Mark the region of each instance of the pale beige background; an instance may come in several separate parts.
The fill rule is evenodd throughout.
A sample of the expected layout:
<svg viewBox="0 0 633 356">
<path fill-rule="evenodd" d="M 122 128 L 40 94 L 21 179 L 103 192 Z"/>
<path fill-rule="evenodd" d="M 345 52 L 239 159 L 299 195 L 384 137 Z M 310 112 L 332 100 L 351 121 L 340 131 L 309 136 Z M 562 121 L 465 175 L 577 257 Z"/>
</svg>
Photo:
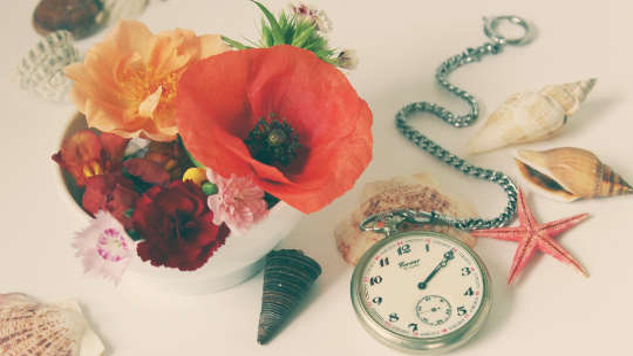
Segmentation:
<svg viewBox="0 0 633 356">
<path fill-rule="evenodd" d="M 325 270 L 306 307 L 270 345 L 261 348 L 255 341 L 262 280 L 261 274 L 235 289 L 211 296 L 181 297 L 152 293 L 125 282 L 118 288 L 84 276 L 70 246 L 71 235 L 86 224 L 86 218 L 65 197 L 50 155 L 57 149 L 63 128 L 74 112 L 72 106 L 49 103 L 19 90 L 13 71 L 20 58 L 38 38 L 29 22 L 36 1 L 3 1 L 0 73 L 5 79 L 0 85 L 1 180 L 0 189 L 0 292 L 21 291 L 49 301 L 75 297 L 82 302 L 113 355 L 131 356 L 148 355 L 391 355 L 396 353 L 377 343 L 358 325 L 349 300 L 349 281 L 352 270 L 338 255 L 331 236 L 334 223 L 352 208 L 359 187 L 322 211 L 305 219 L 282 246 L 303 249 L 321 263 Z M 558 138 L 527 146 L 538 149 L 570 145 L 591 149 L 625 177 L 633 181 L 633 167 L 631 163 L 633 119 L 632 85 L 633 75 L 633 5 L 627 1 L 339 1 L 314 1 L 327 10 L 334 23 L 333 44 L 357 49 L 362 62 L 349 77 L 359 92 L 369 103 L 375 115 L 375 159 L 359 183 L 400 174 L 430 172 L 440 178 L 446 188 L 469 198 L 485 216 L 495 215 L 505 204 L 503 195 L 496 187 L 465 178 L 408 145 L 393 129 L 393 115 L 404 103 L 425 99 L 442 103 L 456 110 L 466 110 L 463 104 L 441 90 L 433 81 L 434 70 L 446 57 L 483 43 L 482 15 L 518 14 L 532 21 L 538 28 L 538 37 L 529 47 L 506 48 L 503 54 L 456 72 L 451 79 L 474 93 L 481 101 L 483 118 L 510 93 L 594 76 L 600 79 L 588 101 Z M 534 258 L 516 285 L 509 288 L 505 283 L 516 244 L 482 239 L 476 249 L 488 265 L 494 281 L 494 306 L 484 331 L 453 355 L 593 355 L 604 352 L 620 356 L 628 353 L 633 315 L 633 196 L 563 205 L 530 193 L 530 202 L 540 220 L 547 221 L 588 211 L 593 217 L 558 239 L 592 274 L 588 280 L 549 256 Z M 141 19 L 154 31 L 183 27 L 202 33 L 223 33 L 235 38 L 255 36 L 260 14 L 248 1 L 172 0 L 164 2 L 154 0 Z M 466 142 L 484 122 L 482 118 L 475 128 L 457 130 L 430 119 L 420 121 L 418 127 L 456 153 L 463 153 Z M 512 148 L 472 158 L 474 163 L 518 175 L 511 160 Z M 287 4 L 287 0 L 269 0 L 265 2 L 275 12 Z M 102 33 L 78 45 L 84 50 L 103 37 Z"/>
</svg>

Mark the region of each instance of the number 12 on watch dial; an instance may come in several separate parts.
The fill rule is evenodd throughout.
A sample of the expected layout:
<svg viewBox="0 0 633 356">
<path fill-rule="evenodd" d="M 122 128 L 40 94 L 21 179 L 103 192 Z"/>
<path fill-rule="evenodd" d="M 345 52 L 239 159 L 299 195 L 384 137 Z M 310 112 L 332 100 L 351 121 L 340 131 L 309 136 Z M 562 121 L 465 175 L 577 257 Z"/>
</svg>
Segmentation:
<svg viewBox="0 0 633 356">
<path fill-rule="evenodd" d="M 352 281 L 352 302 L 362 324 L 373 335 L 390 346 L 407 350 L 424 352 L 456 347 L 476 333 L 483 323 L 490 306 L 489 276 L 481 260 L 470 248 L 459 241 L 444 235 L 426 232 L 398 234 L 380 241 L 366 253 L 356 267 Z"/>
</svg>

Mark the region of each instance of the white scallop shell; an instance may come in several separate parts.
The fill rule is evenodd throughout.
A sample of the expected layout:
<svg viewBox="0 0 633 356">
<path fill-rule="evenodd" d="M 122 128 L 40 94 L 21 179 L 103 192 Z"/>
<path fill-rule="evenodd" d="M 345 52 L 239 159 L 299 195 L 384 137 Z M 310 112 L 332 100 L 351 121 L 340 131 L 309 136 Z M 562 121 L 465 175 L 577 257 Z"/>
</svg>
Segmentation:
<svg viewBox="0 0 633 356">
<path fill-rule="evenodd" d="M 0 355 L 7 356 L 22 356 L 41 355 L 52 356 L 56 355 L 73 356 L 98 356 L 103 354 L 104 347 L 100 339 L 92 330 L 81 312 L 79 305 L 75 302 L 70 302 L 54 304 L 43 304 L 30 297 L 23 294 L 12 293 L 14 294 L 0 294 Z"/>
<path fill-rule="evenodd" d="M 575 113 L 595 84 L 597 79 L 589 79 L 581 81 L 559 85 L 549 85 L 537 92 L 528 92 L 516 94 L 507 99 L 497 110 L 490 115 L 483 128 L 471 141 L 468 148 L 469 153 L 480 153 L 515 144 L 532 142 L 544 139 L 557 134 L 568 121 L 569 117 Z"/>
</svg>

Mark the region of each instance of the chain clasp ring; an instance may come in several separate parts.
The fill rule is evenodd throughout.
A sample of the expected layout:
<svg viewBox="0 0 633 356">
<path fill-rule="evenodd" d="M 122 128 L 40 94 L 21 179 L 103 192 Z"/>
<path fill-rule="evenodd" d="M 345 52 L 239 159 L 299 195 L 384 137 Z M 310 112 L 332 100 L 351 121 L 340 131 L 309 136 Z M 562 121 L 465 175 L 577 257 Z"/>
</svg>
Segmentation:
<svg viewBox="0 0 633 356">
<path fill-rule="evenodd" d="M 529 43 L 533 38 L 534 32 L 532 26 L 525 20 L 517 16 L 497 16 L 495 17 L 484 17 L 484 31 L 487 37 L 499 44 L 503 45 L 507 44 L 512 45 L 523 45 Z M 522 36 L 514 38 L 508 38 L 499 33 L 498 28 L 499 22 L 505 20 L 520 26 L 524 29 L 524 33 Z"/>
</svg>

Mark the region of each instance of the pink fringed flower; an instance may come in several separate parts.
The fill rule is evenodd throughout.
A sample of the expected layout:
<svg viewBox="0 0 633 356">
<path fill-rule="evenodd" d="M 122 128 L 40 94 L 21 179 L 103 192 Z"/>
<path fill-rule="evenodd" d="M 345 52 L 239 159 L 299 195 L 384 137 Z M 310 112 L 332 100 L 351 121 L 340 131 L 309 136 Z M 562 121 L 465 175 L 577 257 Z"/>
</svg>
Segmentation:
<svg viewBox="0 0 633 356">
<path fill-rule="evenodd" d="M 91 223 L 89 227 L 77 234 L 73 246 L 77 249 L 76 256 L 82 258 L 85 273 L 103 277 L 107 280 L 109 279 L 118 284 L 134 253 L 135 249 L 135 243 L 128 235 L 120 222 L 115 219 L 110 213 L 104 211 L 100 211 L 95 214 L 95 218 Z"/>
<path fill-rule="evenodd" d="M 252 177 L 237 177 L 234 173 L 227 179 L 215 174 L 211 170 L 207 170 L 207 178 L 216 185 L 218 189 L 218 193 L 208 197 L 208 205 L 214 214 L 213 223 L 218 225 L 223 222 L 233 231 L 245 232 L 253 225 L 257 223 L 266 217 L 268 212 L 267 205 L 264 199 L 264 192 L 261 188 L 254 184 Z"/>
<path fill-rule="evenodd" d="M 314 24 L 316 29 L 321 33 L 325 34 L 331 31 L 333 27 L 331 21 L 323 10 L 321 10 L 313 6 L 300 3 L 297 5 L 291 4 L 289 6 L 292 14 L 294 14 L 298 20 L 302 21 L 306 21 L 312 24 Z"/>
</svg>

